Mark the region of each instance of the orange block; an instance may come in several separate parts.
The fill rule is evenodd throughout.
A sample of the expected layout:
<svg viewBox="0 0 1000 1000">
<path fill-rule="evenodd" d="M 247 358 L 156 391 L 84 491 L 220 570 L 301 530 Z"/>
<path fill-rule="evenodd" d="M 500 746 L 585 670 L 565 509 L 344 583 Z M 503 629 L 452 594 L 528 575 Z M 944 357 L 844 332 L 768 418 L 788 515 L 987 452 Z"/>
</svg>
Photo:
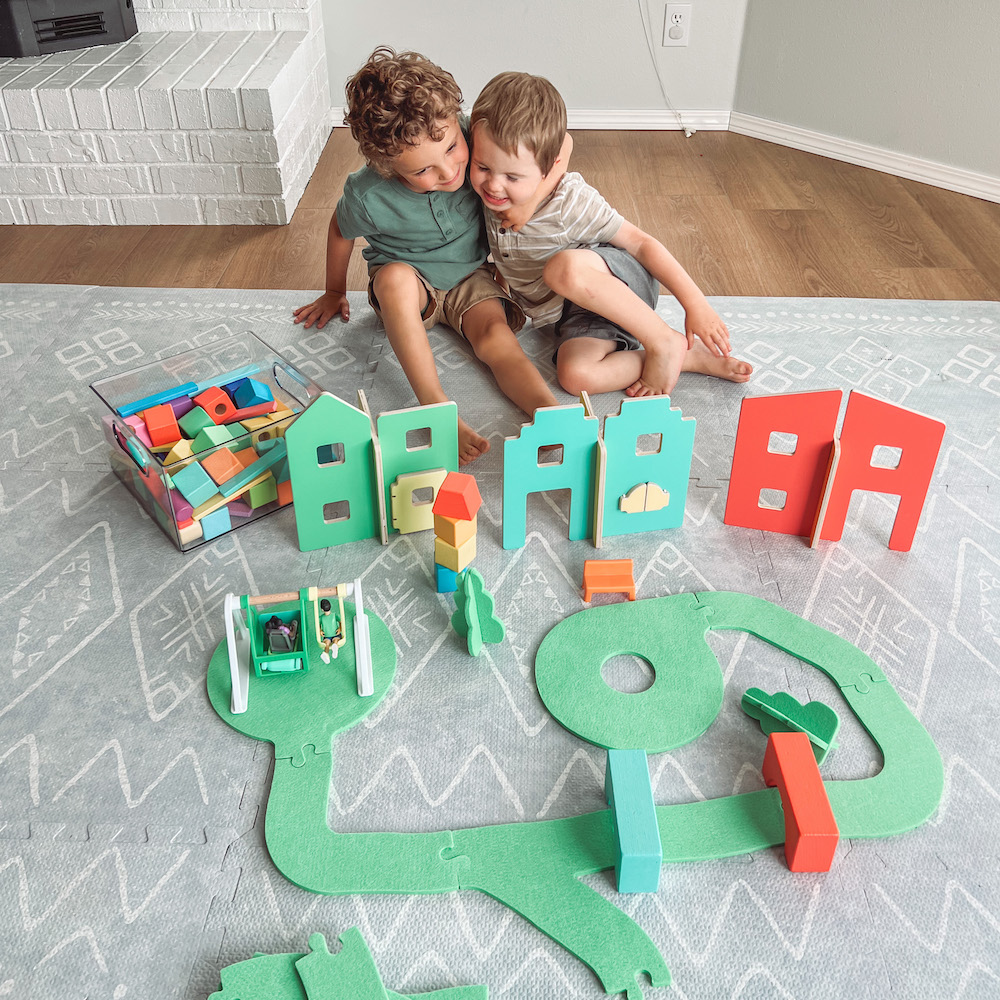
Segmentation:
<svg viewBox="0 0 1000 1000">
<path fill-rule="evenodd" d="M 217 386 L 212 386 L 193 398 L 196 405 L 201 407 L 217 425 L 231 421 L 236 411 L 236 407 L 232 400 L 224 390 Z"/>
<path fill-rule="evenodd" d="M 476 535 L 477 529 L 477 516 L 469 520 L 448 517 L 438 514 L 434 514 L 434 531 L 436 536 L 453 547 L 457 548 Z"/>
<path fill-rule="evenodd" d="M 448 473 L 438 490 L 432 509 L 434 514 L 460 520 L 471 520 L 475 518 L 482 502 L 476 482 L 472 474 L 453 472 Z"/>
<path fill-rule="evenodd" d="M 278 503 L 283 506 L 293 503 L 291 480 L 286 480 L 277 483 L 277 497 Z"/>
<path fill-rule="evenodd" d="M 839 839 L 839 832 L 808 736 L 800 732 L 774 732 L 769 737 L 762 768 L 765 784 L 778 787 L 784 812 L 786 861 L 790 870 L 798 872 L 814 872 L 829 871 Z"/>
<path fill-rule="evenodd" d="M 244 468 L 248 467 L 259 459 L 260 455 L 253 447 L 249 446 L 234 453 L 234 455 Z"/>
<path fill-rule="evenodd" d="M 172 445 L 181 439 L 182 435 L 173 408 L 168 404 L 161 404 L 143 411 L 142 417 L 152 445 L 156 447 Z"/>
<path fill-rule="evenodd" d="M 201 465 L 216 483 L 220 485 L 244 470 L 244 466 L 228 448 L 223 447 L 216 450 L 201 460 Z"/>
<path fill-rule="evenodd" d="M 619 560 L 585 560 L 583 576 L 583 601 L 590 602 L 595 593 L 625 593 L 631 601 L 636 600 L 636 586 L 634 579 L 633 560 L 629 559 Z"/>
</svg>

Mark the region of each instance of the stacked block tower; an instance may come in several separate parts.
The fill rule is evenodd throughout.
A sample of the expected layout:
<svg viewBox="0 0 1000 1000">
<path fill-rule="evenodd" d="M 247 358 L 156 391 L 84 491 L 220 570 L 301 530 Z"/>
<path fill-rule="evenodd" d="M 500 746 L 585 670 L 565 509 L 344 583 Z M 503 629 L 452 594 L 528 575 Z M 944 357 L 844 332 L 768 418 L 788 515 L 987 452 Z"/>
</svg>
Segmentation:
<svg viewBox="0 0 1000 1000">
<path fill-rule="evenodd" d="M 482 502 L 476 481 L 472 475 L 453 471 L 448 473 L 438 490 L 432 509 L 434 520 L 435 542 L 435 577 L 437 593 L 453 593 L 458 587 L 458 575 L 470 565 L 476 553 L 477 514 Z"/>
</svg>

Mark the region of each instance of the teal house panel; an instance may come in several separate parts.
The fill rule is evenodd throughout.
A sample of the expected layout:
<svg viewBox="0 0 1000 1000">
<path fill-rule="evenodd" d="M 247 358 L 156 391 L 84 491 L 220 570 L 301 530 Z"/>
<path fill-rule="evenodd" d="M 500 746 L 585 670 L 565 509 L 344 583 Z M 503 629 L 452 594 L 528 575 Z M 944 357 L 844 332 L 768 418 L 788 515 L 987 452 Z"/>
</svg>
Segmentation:
<svg viewBox="0 0 1000 1000">
<path fill-rule="evenodd" d="M 375 479 L 371 421 L 366 413 L 330 393 L 322 392 L 285 432 L 285 438 L 300 551 L 307 551 L 380 535 L 380 528 Z"/>
<path fill-rule="evenodd" d="M 458 471 L 458 425 L 457 406 L 453 401 L 385 412 L 379 415 L 376 422 L 377 434 L 381 451 L 385 492 L 385 510 L 392 510 L 391 489 L 398 476 L 409 473 L 422 472 L 435 469 Z"/>
<path fill-rule="evenodd" d="M 563 489 L 570 489 L 569 540 L 580 540 L 592 536 L 593 498 L 596 494 L 597 445 L 599 421 L 586 415 L 582 404 L 538 408 L 532 423 L 523 426 L 518 437 L 505 440 L 503 458 L 503 548 L 512 549 L 524 546 L 526 539 L 527 496 L 531 493 Z M 539 463 L 539 451 L 553 445 L 562 447 L 561 461 Z"/>
<path fill-rule="evenodd" d="M 609 415 L 604 422 L 603 436 L 607 451 L 604 500 L 603 535 L 609 536 L 679 527 L 683 521 L 693 450 L 696 422 L 694 418 L 684 418 L 680 409 L 671 407 L 668 395 L 623 399 L 618 415 Z M 630 496 L 625 505 L 632 508 L 631 513 L 621 509 L 620 500 Z"/>
</svg>

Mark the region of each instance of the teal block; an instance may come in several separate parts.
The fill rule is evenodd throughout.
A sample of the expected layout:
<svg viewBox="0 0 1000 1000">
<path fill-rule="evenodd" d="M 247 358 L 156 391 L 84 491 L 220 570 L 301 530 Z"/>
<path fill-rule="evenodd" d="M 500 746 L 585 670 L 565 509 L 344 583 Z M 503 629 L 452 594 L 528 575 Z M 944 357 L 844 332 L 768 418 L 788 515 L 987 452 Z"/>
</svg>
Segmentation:
<svg viewBox="0 0 1000 1000">
<path fill-rule="evenodd" d="M 386 510 L 392 510 L 391 487 L 400 475 L 437 469 L 458 472 L 458 439 L 457 406 L 453 401 L 386 412 L 379 415 L 376 422 L 376 430 L 381 450 Z M 406 435 L 428 429 L 430 439 L 428 447 L 408 447 Z"/>
<path fill-rule="evenodd" d="M 264 455 L 248 466 L 240 473 L 221 484 L 218 488 L 222 495 L 228 497 L 236 494 L 245 489 L 248 484 L 279 463 L 287 456 L 287 443 L 282 439 L 276 439 L 275 443 Z"/>
<path fill-rule="evenodd" d="M 524 546 L 526 539 L 526 499 L 530 493 L 569 488 L 570 492 L 569 540 L 578 540 L 592 536 L 592 515 L 596 484 L 597 443 L 599 422 L 595 417 L 587 417 L 582 404 L 538 408 L 531 424 L 523 426 L 518 437 L 505 439 L 503 457 L 503 549 L 512 549 Z M 563 457 L 559 464 L 538 464 L 538 449 L 549 445 L 563 445 Z"/>
<path fill-rule="evenodd" d="M 607 451 L 602 533 L 604 537 L 639 532 L 680 527 L 683 521 L 693 450 L 696 422 L 693 418 L 684 418 L 679 408 L 671 407 L 668 395 L 623 399 L 618 415 L 609 415 L 604 422 L 603 436 Z M 619 509 L 619 500 L 636 486 L 653 482 L 670 495 L 669 505 L 657 510 L 628 513 Z M 662 435 L 658 453 L 636 455 L 637 441 L 641 435 Z"/>
<path fill-rule="evenodd" d="M 243 409 L 271 402 L 274 398 L 270 388 L 262 382 L 252 378 L 245 378 L 236 383 L 233 388 L 231 395 L 237 407 Z"/>
<path fill-rule="evenodd" d="M 618 893 L 657 892 L 663 856 L 655 805 L 653 798 L 646 751 L 637 749 L 624 750 L 608 749 L 605 779 L 605 795 L 613 813 L 613 827 L 615 839 L 615 868 Z"/>
<path fill-rule="evenodd" d="M 284 436 L 293 495 L 297 531 L 300 550 L 307 551 L 380 535 L 380 516 L 375 484 L 374 457 L 371 421 L 367 413 L 324 391 L 289 426 Z M 340 449 L 333 449 L 332 445 L 341 445 L 343 459 L 338 461 Z M 329 513 L 343 514 L 333 519 L 328 518 Z"/>
<path fill-rule="evenodd" d="M 436 591 L 439 593 L 453 593 L 457 590 L 458 584 L 458 573 L 447 567 L 435 563 L 435 573 Z"/>
<path fill-rule="evenodd" d="M 172 475 L 172 484 L 194 508 L 198 506 L 215 495 L 218 490 L 217 485 L 197 461 L 193 461 Z"/>
<path fill-rule="evenodd" d="M 222 506 L 217 510 L 201 518 L 200 521 L 205 541 L 228 532 L 232 527 L 230 512 L 226 506 Z"/>
</svg>

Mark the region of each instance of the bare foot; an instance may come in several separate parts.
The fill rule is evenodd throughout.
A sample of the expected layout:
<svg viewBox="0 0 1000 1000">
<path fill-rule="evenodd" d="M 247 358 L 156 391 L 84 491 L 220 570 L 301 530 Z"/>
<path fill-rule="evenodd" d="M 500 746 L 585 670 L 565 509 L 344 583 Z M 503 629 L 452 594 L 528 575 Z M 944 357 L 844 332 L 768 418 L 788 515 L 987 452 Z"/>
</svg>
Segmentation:
<svg viewBox="0 0 1000 1000">
<path fill-rule="evenodd" d="M 683 370 L 700 373 L 739 383 L 746 382 L 750 379 L 753 369 L 751 363 L 728 356 L 724 357 L 718 357 L 706 348 L 699 340 L 688 352 L 684 361 Z"/>
<path fill-rule="evenodd" d="M 673 330 L 673 334 L 664 345 L 646 351 L 640 378 L 625 389 L 626 395 L 633 397 L 667 394 L 672 390 L 684 365 L 687 353 L 687 347 L 685 337 Z"/>
<path fill-rule="evenodd" d="M 460 417 L 458 423 L 458 439 L 459 465 L 467 465 L 490 450 L 490 444 L 488 440 L 470 428 Z"/>
</svg>

